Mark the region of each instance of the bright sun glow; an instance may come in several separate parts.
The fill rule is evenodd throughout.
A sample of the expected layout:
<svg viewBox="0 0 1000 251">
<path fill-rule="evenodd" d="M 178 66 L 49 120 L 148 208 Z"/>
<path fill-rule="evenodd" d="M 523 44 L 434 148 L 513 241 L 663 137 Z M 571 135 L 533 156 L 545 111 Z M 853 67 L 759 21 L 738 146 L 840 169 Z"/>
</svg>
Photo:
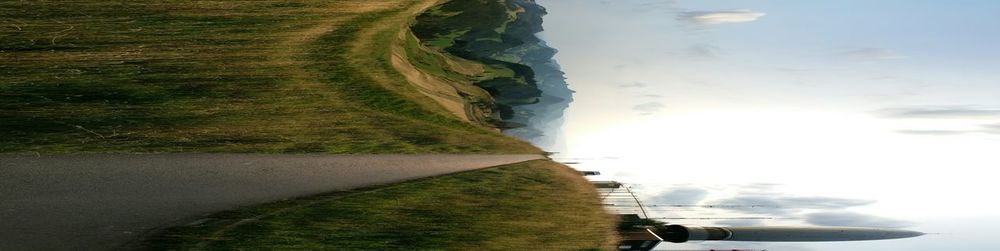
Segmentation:
<svg viewBox="0 0 1000 251">
<path fill-rule="evenodd" d="M 765 246 L 772 250 L 951 250 L 999 246 L 996 238 L 985 238 L 981 244 L 957 237 L 978 236 L 977 229 L 992 229 L 1000 215 L 1000 202 L 991 197 L 999 189 L 994 170 L 1000 166 L 1000 84 L 996 68 L 1000 63 L 1000 50 L 995 50 L 1000 35 L 983 32 L 999 25 L 996 1 L 971 1 L 963 5 L 926 1 L 538 1 L 550 10 L 545 20 L 545 41 L 559 51 L 556 57 L 574 94 L 561 131 L 566 146 L 554 149 L 577 169 L 601 171 L 595 180 L 615 180 L 634 185 L 642 197 L 660 203 L 675 201 L 694 203 L 772 201 L 790 198 L 826 200 L 858 200 L 864 203 L 808 208 L 819 211 L 826 225 L 907 226 L 919 231 L 956 233 L 877 245 L 868 242 L 856 246 L 810 245 L 801 247 Z M 703 22 L 695 18 L 749 13 L 762 14 L 734 22 Z M 763 221 L 759 224 L 813 224 L 799 208 L 770 215 L 799 216 L 800 222 Z M 771 202 L 793 208 L 809 204 L 800 201 Z M 962 227 L 947 227 L 955 217 L 966 217 Z M 724 210 L 720 212 L 697 212 L 693 215 L 744 213 Z M 695 224 L 729 224 L 733 222 L 703 221 Z M 718 246 L 696 245 L 690 249 L 710 249 Z M 842 213 L 840 219 L 824 213 Z M 881 224 L 903 221 L 913 224 Z"/>
<path fill-rule="evenodd" d="M 610 127 L 569 138 L 569 156 L 617 156 L 615 161 L 594 162 L 586 167 L 599 169 L 613 177 L 640 183 L 689 183 L 706 184 L 779 183 L 795 193 L 870 199 L 879 199 L 885 202 L 866 210 L 897 215 L 925 213 L 905 208 L 923 204 L 930 197 L 941 203 L 964 203 L 975 201 L 982 207 L 1000 209 L 997 202 L 981 202 L 970 193 L 961 193 L 956 191 L 986 189 L 993 179 L 989 174 L 966 176 L 970 173 L 983 173 L 994 158 L 987 150 L 989 145 L 997 145 L 998 141 L 985 139 L 981 136 L 969 137 L 928 138 L 898 133 L 894 130 L 906 125 L 921 126 L 921 121 L 901 122 L 848 113 L 785 110 L 728 110 L 659 115 L 617 127 Z M 955 183 L 948 180 L 960 174 L 967 182 Z M 939 180 L 950 187 L 944 189 L 927 180 Z M 968 121 L 956 121 L 957 126 Z"/>
</svg>

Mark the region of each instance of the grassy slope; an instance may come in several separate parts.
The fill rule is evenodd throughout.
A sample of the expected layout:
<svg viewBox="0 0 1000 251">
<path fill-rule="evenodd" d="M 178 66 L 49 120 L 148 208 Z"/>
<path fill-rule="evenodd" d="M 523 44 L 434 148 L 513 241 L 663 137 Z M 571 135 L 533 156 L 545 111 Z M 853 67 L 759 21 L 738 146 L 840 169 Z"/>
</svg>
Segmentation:
<svg viewBox="0 0 1000 251">
<path fill-rule="evenodd" d="M 436 50 L 447 52 L 463 58 L 483 62 L 488 66 L 483 74 L 474 81 L 475 85 L 485 90 L 493 97 L 498 107 L 499 116 L 505 119 L 511 119 L 515 116 L 513 106 L 537 103 L 540 92 L 533 78 L 533 72 L 530 67 L 516 63 L 500 61 L 495 59 L 507 53 L 507 50 L 521 45 L 529 38 L 535 38 L 533 33 L 518 32 L 532 29 L 541 23 L 533 20 L 521 20 L 529 16 L 518 15 L 524 10 L 522 4 L 531 4 L 507 0 L 503 1 L 451 1 L 433 8 L 417 17 L 417 21 L 411 29 L 417 38 L 425 41 L 427 46 Z"/>
<path fill-rule="evenodd" d="M 0 1 L 0 77 L 0 152 L 327 152 L 331 153 L 512 152 L 539 152 L 536 148 L 488 129 L 467 124 L 415 90 L 389 65 L 389 45 L 418 11 L 436 0 L 391 0 L 117 1 L 85 0 L 69 2 Z M 478 249 L 511 250 L 538 249 L 539 242 L 563 249 L 585 249 L 605 246 L 612 225 L 596 201 L 592 188 L 571 171 L 548 162 L 533 163 L 465 173 L 354 192 L 344 192 L 242 209 L 213 216 L 216 220 L 170 230 L 155 239 L 153 248 L 179 247 L 183 249 L 259 247 L 286 249 L 370 250 L 375 249 Z M 451 56 L 431 54 L 417 60 L 451 59 L 440 62 L 463 63 Z M 258 221 L 232 226 L 233 220 L 259 217 Z M 423 65 L 421 70 L 430 71 L 435 65 Z"/>
<path fill-rule="evenodd" d="M 539 152 L 533 147 L 485 128 L 462 122 L 415 90 L 388 63 L 388 44 L 415 12 L 434 1 L 426 0 L 327 1 L 317 0 L 192 1 L 109 1 L 87 0 L 70 2 L 26 1 L 0 1 L 0 16 L 5 24 L 0 30 L 0 133 L 0 152 L 317 152 L 340 153 L 508 152 Z"/>
<path fill-rule="evenodd" d="M 614 218 L 604 213 L 593 187 L 569 168 L 547 161 L 534 161 L 478 171 L 458 174 L 347 193 L 334 194 L 221 213 L 197 224 L 169 229 L 147 242 L 147 248 L 153 250 L 197 250 L 201 249 L 222 250 L 252 249 L 257 250 L 589 250 L 608 249 Z"/>
</svg>

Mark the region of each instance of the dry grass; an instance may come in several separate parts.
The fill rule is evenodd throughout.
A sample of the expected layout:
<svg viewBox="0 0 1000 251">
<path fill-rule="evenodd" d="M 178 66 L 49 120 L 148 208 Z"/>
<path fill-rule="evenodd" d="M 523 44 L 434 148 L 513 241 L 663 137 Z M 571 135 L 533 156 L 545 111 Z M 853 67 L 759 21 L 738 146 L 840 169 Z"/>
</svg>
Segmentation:
<svg viewBox="0 0 1000 251">
<path fill-rule="evenodd" d="M 0 3 L 0 38 L 0 72 L 4 77 L 0 91 L 0 152 L 323 152 L 338 153 L 539 152 L 536 148 L 486 128 L 465 123 L 417 91 L 388 64 L 391 40 L 417 12 L 438 1 L 434 0 L 319 1 L 314 0 L 196 1 L 192 0 L 115 2 L 92 0 L 69 1 L 8 1 Z"/>
<path fill-rule="evenodd" d="M 391 63 L 392 46 L 406 43 L 399 38 L 414 15 L 439 0 L 278 0 L 200 1 L 193 0 L 139 1 L 74 0 L 70 1 L 0 1 L 0 152 L 317 152 L 340 153 L 416 153 L 443 152 L 538 153 L 537 147 L 462 120 L 409 84 Z M 344 250 L 519 250 L 558 249 L 606 249 L 613 221 L 603 212 L 590 185 L 567 167 L 540 161 L 350 192 L 283 202 L 218 214 L 204 224 L 175 228 L 154 239 L 153 249 Z M 447 66 L 465 74 L 481 70 L 468 61 L 446 60 Z M 257 218 L 249 224 L 232 225 L 234 220 Z"/>
<path fill-rule="evenodd" d="M 548 161 L 533 161 L 363 190 L 295 200 L 217 214 L 196 224 L 169 229 L 147 241 L 147 248 L 153 250 L 462 250 L 613 250 L 614 217 L 604 212 L 594 188 L 570 168 Z"/>
</svg>

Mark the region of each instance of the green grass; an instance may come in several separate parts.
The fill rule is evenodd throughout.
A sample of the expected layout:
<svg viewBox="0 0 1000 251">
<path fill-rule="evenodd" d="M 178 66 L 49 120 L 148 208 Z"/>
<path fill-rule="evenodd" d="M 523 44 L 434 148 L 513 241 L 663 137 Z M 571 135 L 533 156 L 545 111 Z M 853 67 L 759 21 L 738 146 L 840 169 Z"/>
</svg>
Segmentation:
<svg viewBox="0 0 1000 251">
<path fill-rule="evenodd" d="M 444 37 L 453 36 L 455 32 L 462 31 L 461 37 L 493 37 L 499 39 L 511 17 L 508 7 L 504 1 L 480 0 L 462 0 L 460 1 L 449 1 L 426 12 L 417 18 L 418 22 L 414 27 L 414 31 L 420 38 Z M 469 34 L 474 32 L 483 34 Z"/>
<path fill-rule="evenodd" d="M 437 37 L 432 41 L 418 41 L 416 37 L 411 33 L 407 33 L 405 44 L 405 48 L 407 53 L 409 62 L 415 66 L 423 72 L 437 76 L 446 79 L 459 82 L 470 83 L 502 78 L 508 78 L 513 79 L 518 77 L 514 71 L 506 66 L 501 64 L 495 64 L 483 65 L 483 72 L 476 75 L 467 75 L 453 71 L 444 66 L 448 64 L 444 61 L 460 59 L 450 58 L 450 54 L 444 54 L 440 50 L 434 53 L 420 47 L 422 44 L 428 48 L 442 48 L 433 44 L 437 43 L 454 43 L 455 36 L 449 35 L 442 37 Z M 456 34 L 462 32 L 455 32 Z M 524 82 L 527 80 L 520 80 Z"/>
<path fill-rule="evenodd" d="M 456 72 L 446 67 L 448 60 L 461 60 L 456 58 L 449 58 L 451 54 L 445 54 L 439 51 L 432 52 L 419 46 L 423 45 L 429 48 L 435 48 L 431 42 L 418 41 L 416 37 L 411 33 L 406 34 L 405 48 L 408 56 L 409 62 L 415 66 L 423 72 L 454 81 L 468 83 L 500 78 L 513 78 L 517 77 L 514 71 L 504 65 L 498 64 L 483 65 L 483 72 L 476 75 L 467 75 Z M 448 41 L 454 42 L 452 39 Z"/>
<path fill-rule="evenodd" d="M 430 74 L 450 80 L 455 81 L 469 82 L 472 81 L 471 76 L 459 73 L 451 70 L 446 67 L 446 60 L 447 60 L 443 54 L 429 52 L 420 48 L 420 43 L 412 33 L 407 33 L 404 47 L 408 56 L 409 62 L 421 71 Z"/>
<path fill-rule="evenodd" d="M 513 70 L 503 65 L 493 64 L 487 67 L 483 75 L 477 78 L 477 81 L 483 81 L 492 79 L 505 78 L 516 78 L 517 76 Z"/>
<path fill-rule="evenodd" d="M 448 34 L 444 34 L 436 37 L 428 41 L 425 41 L 425 44 L 429 47 L 434 48 L 439 50 L 443 50 L 454 45 L 456 39 L 461 36 L 468 32 L 468 30 L 462 30 L 460 31 L 454 31 Z"/>
<path fill-rule="evenodd" d="M 460 120 L 414 89 L 389 63 L 390 45 L 415 17 L 417 7 L 433 0 L 363 0 L 127 1 L 81 0 L 73 1 L 0 1 L 0 152 L 80 153 L 91 152 L 439 153 L 539 153 L 537 147 Z M 540 246 L 585 250 L 605 247 L 613 225 L 601 209 L 591 186 L 570 170 L 549 162 L 539 161 L 361 190 L 286 201 L 221 213 L 200 224 L 172 228 L 151 239 L 150 249 L 293 250 L 536 250 Z M 509 67 L 487 66 L 481 78 L 515 78 L 515 73 Z M 447 75 L 437 55 L 424 54 L 422 70 Z M 464 7 L 475 8 L 475 1 L 462 1 Z M 235 225 L 239 219 L 258 219 Z M 489 20 L 507 17 L 489 14 Z"/>
<path fill-rule="evenodd" d="M 355 191 L 350 191 L 288 201 L 216 214 L 195 224 L 168 229 L 145 241 L 147 249 L 154 250 L 591 250 L 607 249 L 615 219 L 604 212 L 593 188 L 569 168 L 549 161 L 532 161 L 523 163 Z"/>
<path fill-rule="evenodd" d="M 65 2 L 37 1 L 0 1 L 0 74 L 0 152 L 272 152 L 380 153 L 537 152 L 533 147 L 485 128 L 460 121 L 412 90 L 388 63 L 388 45 L 396 32 L 412 19 L 415 4 L 426 0 L 392 1 L 253 0 L 249 1 L 117 1 L 85 0 Z M 376 37 L 361 37 L 365 32 L 378 29 Z M 315 36 L 309 32 L 329 25 Z"/>
<path fill-rule="evenodd" d="M 494 99 L 501 119 L 512 119 L 515 115 L 513 107 L 517 106 L 537 103 L 541 94 L 534 77 L 534 72 L 529 66 L 506 60 L 517 56 L 509 55 L 510 50 L 522 45 L 529 40 L 535 39 L 533 33 L 525 33 L 533 30 L 535 20 L 525 20 L 531 16 L 521 15 L 521 10 L 532 3 L 519 3 L 511 1 L 450 1 L 418 16 L 411 30 L 428 47 L 437 49 L 465 59 L 477 61 L 487 65 L 485 73 L 473 79 L 474 85 L 487 91 Z"/>
</svg>

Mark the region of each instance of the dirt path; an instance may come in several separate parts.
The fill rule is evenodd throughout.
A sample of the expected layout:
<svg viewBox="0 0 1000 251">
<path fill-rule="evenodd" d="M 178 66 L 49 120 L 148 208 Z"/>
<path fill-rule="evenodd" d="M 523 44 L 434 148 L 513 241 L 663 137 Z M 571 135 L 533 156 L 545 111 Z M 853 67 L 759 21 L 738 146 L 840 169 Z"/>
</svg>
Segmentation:
<svg viewBox="0 0 1000 251">
<path fill-rule="evenodd" d="M 274 155 L 252 154 L 154 154 L 150 155 L 92 155 L 42 156 L 0 155 L 0 250 L 111 250 L 132 242 L 152 229 L 182 222 L 187 219 L 214 212 L 289 198 L 439 175 L 542 158 L 538 155 Z"/>
<path fill-rule="evenodd" d="M 399 73 L 403 75 L 410 84 L 417 88 L 420 92 L 436 101 L 453 115 L 468 121 L 472 121 L 466 110 L 466 103 L 459 93 L 457 89 L 453 87 L 444 80 L 419 71 L 416 67 L 409 62 L 405 50 L 400 41 L 403 41 L 408 34 L 405 30 L 401 30 L 397 36 L 399 40 L 393 43 L 390 53 L 391 57 L 390 61 L 392 65 Z"/>
<path fill-rule="evenodd" d="M 329 8 L 331 12 L 336 14 L 306 29 L 296 30 L 283 35 L 286 39 L 277 45 L 271 60 L 275 63 L 286 68 L 290 76 L 288 82 L 292 83 L 296 89 L 319 90 L 325 89 L 318 73 L 308 70 L 307 64 L 309 63 L 308 54 L 310 46 L 325 34 L 336 31 L 343 22 L 360 14 L 388 10 L 396 7 L 399 3 L 395 1 L 384 1 L 371 1 L 363 3 L 346 2 L 333 4 Z"/>
<path fill-rule="evenodd" d="M 466 104 L 455 88 L 441 80 L 420 72 L 407 61 L 404 50 L 401 43 L 405 43 L 406 29 L 410 19 L 427 9 L 441 2 L 440 0 L 419 0 L 415 4 L 400 12 L 376 22 L 360 31 L 357 37 L 350 46 L 352 58 L 356 59 L 355 65 L 371 64 L 366 56 L 375 55 L 388 57 L 394 70 L 403 75 L 407 82 L 401 83 L 388 76 L 392 72 L 371 73 L 372 79 L 384 87 L 402 95 L 420 104 L 426 109 L 461 118 L 468 121 L 470 120 L 465 111 Z M 381 55 L 377 53 L 381 48 L 374 48 L 384 44 L 371 42 L 381 39 L 381 36 L 391 36 L 390 46 L 388 55 Z"/>
</svg>

